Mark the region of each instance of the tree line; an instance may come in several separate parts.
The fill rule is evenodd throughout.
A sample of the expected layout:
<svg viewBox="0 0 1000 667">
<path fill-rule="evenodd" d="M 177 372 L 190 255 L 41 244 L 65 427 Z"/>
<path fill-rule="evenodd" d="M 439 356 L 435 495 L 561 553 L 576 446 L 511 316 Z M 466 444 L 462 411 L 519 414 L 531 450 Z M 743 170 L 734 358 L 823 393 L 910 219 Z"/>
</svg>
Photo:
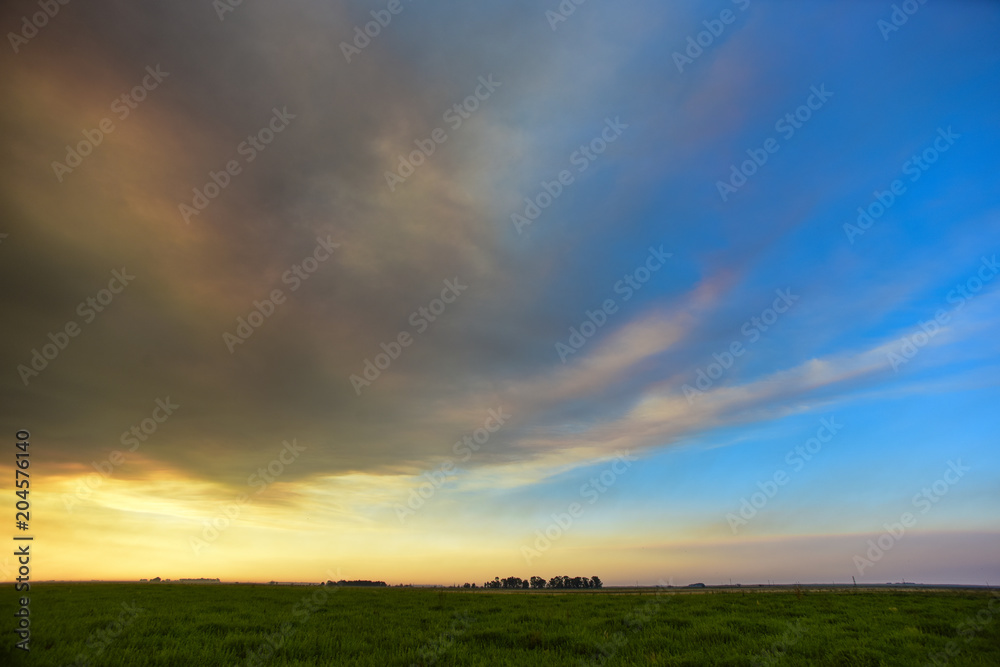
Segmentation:
<svg viewBox="0 0 1000 667">
<path fill-rule="evenodd" d="M 496 576 L 493 581 L 486 581 L 481 588 L 494 589 L 582 589 L 603 588 L 603 583 L 598 576 L 584 577 L 555 576 L 547 581 L 543 578 L 538 576 L 533 576 L 527 579 L 512 576 L 502 579 Z M 462 588 L 477 588 L 476 584 L 465 583 Z"/>
<path fill-rule="evenodd" d="M 326 586 L 336 586 L 363 587 L 387 587 L 387 584 L 383 581 L 357 580 L 340 580 L 334 583 L 331 579 L 326 582 Z"/>
</svg>

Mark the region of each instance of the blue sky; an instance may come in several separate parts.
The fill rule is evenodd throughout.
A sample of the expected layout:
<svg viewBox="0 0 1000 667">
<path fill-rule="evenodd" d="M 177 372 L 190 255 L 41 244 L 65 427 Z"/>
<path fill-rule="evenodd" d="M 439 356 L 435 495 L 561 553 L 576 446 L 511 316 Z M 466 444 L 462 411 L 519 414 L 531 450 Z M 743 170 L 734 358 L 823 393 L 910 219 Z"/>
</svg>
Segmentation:
<svg viewBox="0 0 1000 667">
<path fill-rule="evenodd" d="M 95 10 L 71 5 L 2 65 L 7 93 L 20 101 L 3 113 L 13 139 L 3 171 L 5 308 L 21 326 L 8 333 L 5 425 L 46 429 L 54 473 L 49 530 L 84 560 L 47 562 L 55 577 L 161 576 L 314 580 L 335 565 L 348 577 L 427 583 L 588 570 L 613 584 L 637 581 L 909 581 L 978 583 L 998 578 L 997 338 L 1000 139 L 1000 10 L 989 2 L 926 3 L 890 33 L 892 3 L 788 2 L 585 3 L 553 28 L 546 14 L 559 3 L 409 4 L 347 61 L 343 48 L 382 6 L 300 0 L 278 8 L 244 5 L 221 17 L 206 8 L 121 9 L 121 21 L 111 26 Z M 108 102 L 137 84 L 148 62 L 172 72 L 71 174 L 58 181 L 51 166 L 108 112 Z M 24 376 L 33 355 L 122 264 L 137 272 L 137 282 L 36 376 Z M 275 110 L 286 109 L 295 117 L 199 214 L 186 221 L 179 212 Z M 184 406 L 90 494 L 78 490 L 126 431 L 167 394 Z M 287 438 L 306 446 L 223 535 L 208 541 L 202 528 L 247 487 L 246 476 L 274 461 Z M 280 276 L 315 252 L 320 238 L 341 244 L 294 292 Z M 917 519 L 883 556 L 860 568 L 857 558 L 907 511 Z M 277 288 L 287 297 L 231 352 L 223 342 Z M 437 129 L 447 135 L 391 190 L 386 181 Z M 608 299 L 613 305 L 573 354 L 558 352 Z M 785 480 L 734 531 L 732 518 L 777 476 Z M 825 423 L 843 424 L 801 465 L 793 463 Z M 528 225 L 516 220 L 546 189 L 558 193 Z M 143 546 L 125 562 L 108 551 L 137 533 Z M 485 440 L 463 461 L 452 445 L 479 430 Z M 413 338 L 391 359 L 378 356 L 405 332 Z M 881 209 L 867 230 L 856 227 L 860 209 Z M 706 45 L 679 68 L 689 37 Z M 436 314 L 424 331 L 413 326 L 420 307 Z M 467 105 L 460 127 L 447 121 L 455 104 Z M 511 415 L 492 432 L 489 409 Z M 277 562 L 279 546 L 291 541 L 297 553 Z M 435 305 L 449 281 L 464 287 Z M 917 499 L 926 487 L 935 495 L 929 509 Z M 733 166 L 752 175 L 730 182 Z"/>
</svg>

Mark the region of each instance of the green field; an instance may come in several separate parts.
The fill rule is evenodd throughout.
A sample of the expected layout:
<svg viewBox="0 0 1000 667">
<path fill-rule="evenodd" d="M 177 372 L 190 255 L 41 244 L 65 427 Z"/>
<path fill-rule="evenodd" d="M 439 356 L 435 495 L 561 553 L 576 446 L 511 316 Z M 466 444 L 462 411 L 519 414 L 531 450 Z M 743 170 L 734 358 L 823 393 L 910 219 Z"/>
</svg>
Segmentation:
<svg viewBox="0 0 1000 667">
<path fill-rule="evenodd" d="M 1000 593 L 958 591 L 824 590 L 642 591 L 507 592 L 395 588 L 374 589 L 256 585 L 112 584 L 33 584 L 30 596 L 32 641 L 30 655 L 14 648 L 16 593 L 6 584 L 1 595 L 6 625 L 0 663 L 19 665 L 488 665 L 926 665 L 939 652 L 938 664 L 1000 666 Z"/>
</svg>

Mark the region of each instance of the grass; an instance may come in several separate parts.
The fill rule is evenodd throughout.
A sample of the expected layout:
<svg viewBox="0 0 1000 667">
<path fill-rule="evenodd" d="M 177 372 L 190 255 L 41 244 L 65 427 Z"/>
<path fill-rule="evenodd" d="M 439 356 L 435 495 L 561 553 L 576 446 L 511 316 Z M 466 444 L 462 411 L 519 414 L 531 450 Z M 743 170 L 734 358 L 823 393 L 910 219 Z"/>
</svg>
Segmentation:
<svg viewBox="0 0 1000 667">
<path fill-rule="evenodd" d="M 1000 666 L 1000 595 L 983 592 L 825 590 L 796 592 L 753 591 L 653 592 L 578 591 L 574 592 L 501 592 L 422 589 L 371 589 L 274 586 L 270 585 L 96 584 L 35 584 L 30 592 L 32 639 L 30 656 L 14 648 L 15 591 L 7 584 L 0 593 L 6 621 L 0 664 L 21 665 L 437 665 L 666 665 L 683 666 L 820 665 L 835 666 L 928 665 L 931 655 L 953 649 L 947 665 Z"/>
</svg>

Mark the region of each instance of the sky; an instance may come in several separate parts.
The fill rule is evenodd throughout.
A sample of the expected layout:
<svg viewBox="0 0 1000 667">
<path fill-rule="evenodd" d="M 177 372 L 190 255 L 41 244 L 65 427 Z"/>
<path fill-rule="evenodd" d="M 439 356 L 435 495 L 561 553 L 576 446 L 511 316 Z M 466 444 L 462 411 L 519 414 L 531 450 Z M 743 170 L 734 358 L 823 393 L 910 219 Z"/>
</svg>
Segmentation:
<svg viewBox="0 0 1000 667">
<path fill-rule="evenodd" d="M 599 575 L 607 584 L 852 582 L 995 583 L 1000 579 L 1000 339 L 1000 196 L 1000 6 L 991 2 L 651 2 L 345 2 L 310 0 L 269 3 L 71 2 L 54 8 L 19 0 L 0 9 L 3 159 L 0 163 L 0 303 L 4 318 L 0 387 L 5 479 L 13 477 L 17 438 L 30 432 L 30 526 L 10 533 L 33 536 L 33 577 L 44 580 L 215 577 L 228 581 L 367 579 L 416 584 L 480 583 L 498 576 Z M 16 576 L 7 556 L 0 577 Z"/>
</svg>

